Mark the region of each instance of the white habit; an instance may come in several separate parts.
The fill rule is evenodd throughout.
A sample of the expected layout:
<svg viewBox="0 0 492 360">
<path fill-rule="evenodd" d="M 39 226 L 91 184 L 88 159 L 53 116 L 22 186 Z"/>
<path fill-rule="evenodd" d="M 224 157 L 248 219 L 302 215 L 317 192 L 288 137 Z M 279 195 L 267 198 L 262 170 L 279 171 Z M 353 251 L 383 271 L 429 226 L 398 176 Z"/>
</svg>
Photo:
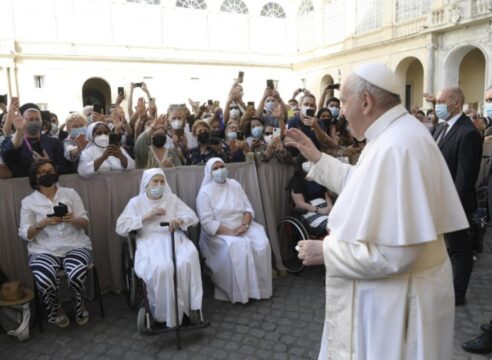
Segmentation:
<svg viewBox="0 0 492 360">
<path fill-rule="evenodd" d="M 166 180 L 166 189 L 161 199 L 157 200 L 150 200 L 146 193 L 146 187 L 154 175 L 165 175 L 161 169 L 150 169 L 143 172 L 139 195 L 131 199 L 117 221 L 116 232 L 121 236 L 127 236 L 130 231 L 137 230 L 137 247 L 135 257 L 135 272 L 146 284 L 149 303 L 153 317 L 160 322 L 166 322 L 168 327 L 176 326 L 174 302 L 174 296 L 171 234 L 168 227 L 161 227 L 159 223 L 179 219 L 184 220 L 180 230 L 175 232 L 176 252 L 177 265 L 179 322 L 182 323 L 183 313 L 190 315 L 189 310 L 201 310 L 203 292 L 198 252 L 195 246 L 186 236 L 183 231 L 189 227 L 198 223 L 198 219 L 194 212 L 172 192 Z M 143 222 L 141 217 L 158 207 L 166 209 L 165 216 L 159 216 Z"/>
<path fill-rule="evenodd" d="M 106 149 L 99 147 L 94 143 L 93 132 L 95 127 L 99 124 L 106 124 L 102 122 L 96 122 L 89 125 L 86 135 L 87 139 L 89 142 L 81 153 L 78 166 L 78 174 L 85 178 L 89 178 L 95 173 L 94 166 L 94 161 L 100 157 Z M 127 159 L 127 167 L 123 168 L 119 159 L 113 156 L 109 156 L 99 167 L 98 172 L 117 171 L 126 171 L 135 169 L 135 162 L 128 154 L 124 148 L 120 147 L 121 151 Z"/>
<path fill-rule="evenodd" d="M 211 169 L 213 164 L 218 161 L 223 162 L 221 158 L 212 158 L 207 163 L 205 169 L 205 176 L 197 198 L 197 210 L 202 228 L 200 239 L 200 248 L 207 265 L 210 269 L 215 286 L 215 299 L 226 300 L 233 302 L 247 303 L 249 298 L 260 299 L 270 298 L 272 294 L 272 283 L 271 250 L 268 238 L 263 227 L 253 221 L 246 232 L 238 236 L 220 235 L 216 234 L 221 224 L 233 229 L 241 226 L 244 212 L 249 212 L 254 219 L 254 211 L 244 191 L 239 183 L 233 179 L 228 179 L 222 185 L 211 180 Z"/>
<path fill-rule="evenodd" d="M 326 316 L 319 359 L 344 360 L 348 359 L 367 360 L 394 359 L 418 360 L 437 359 L 449 360 L 452 356 L 454 323 L 454 296 L 451 267 L 442 234 L 468 227 L 467 221 L 445 162 L 435 142 L 425 127 L 407 112 L 403 106 L 399 105 L 389 110 L 374 122 L 365 133 L 367 144 L 355 166 L 345 164 L 325 154 L 312 168 L 308 176 L 339 195 L 329 217 L 328 226 L 331 234 L 324 239 L 323 249 L 326 272 Z"/>
</svg>

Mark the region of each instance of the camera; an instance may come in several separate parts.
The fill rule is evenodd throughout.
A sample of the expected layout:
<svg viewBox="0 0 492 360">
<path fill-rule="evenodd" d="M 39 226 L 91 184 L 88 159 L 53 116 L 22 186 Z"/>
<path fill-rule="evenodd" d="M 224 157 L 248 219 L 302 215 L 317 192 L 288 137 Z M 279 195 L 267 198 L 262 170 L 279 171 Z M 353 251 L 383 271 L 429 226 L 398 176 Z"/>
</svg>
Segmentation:
<svg viewBox="0 0 492 360">
<path fill-rule="evenodd" d="M 332 89 L 339 90 L 340 88 L 340 84 L 338 83 L 336 84 L 329 84 L 327 87 L 327 89 L 334 90 Z"/>
<path fill-rule="evenodd" d="M 314 117 L 315 115 L 315 110 L 313 109 L 307 109 L 306 112 L 306 116 L 310 117 Z"/>
<path fill-rule="evenodd" d="M 272 79 L 269 79 L 266 81 L 267 87 L 268 88 L 272 90 L 274 89 L 274 84 Z"/>
<path fill-rule="evenodd" d="M 1 96 L 0 97 L 0 103 L 2 103 L 6 105 L 7 105 L 8 99 L 8 95 L 6 94 Z"/>
<path fill-rule="evenodd" d="M 239 71 L 238 77 L 238 81 L 241 83 L 243 82 L 244 78 L 244 73 L 243 71 Z"/>
</svg>

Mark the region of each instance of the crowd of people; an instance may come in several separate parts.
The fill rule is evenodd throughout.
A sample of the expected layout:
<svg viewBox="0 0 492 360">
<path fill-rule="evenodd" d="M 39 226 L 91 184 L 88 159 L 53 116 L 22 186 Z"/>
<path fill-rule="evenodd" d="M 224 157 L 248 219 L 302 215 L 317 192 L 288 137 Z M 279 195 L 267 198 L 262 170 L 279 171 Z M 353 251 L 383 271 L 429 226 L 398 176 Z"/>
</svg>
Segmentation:
<svg viewBox="0 0 492 360">
<path fill-rule="evenodd" d="M 59 174 L 77 173 L 87 179 L 97 172 L 144 169 L 138 195 L 131 199 L 117 221 L 116 231 L 121 237 L 138 230 L 134 270 L 147 286 L 150 310 L 156 322 L 174 326 L 201 309 L 202 297 L 201 273 L 197 250 L 184 233 L 188 227 L 200 222 L 202 227 L 199 246 L 215 286 L 214 298 L 221 300 L 245 303 L 250 299 L 266 299 L 272 296 L 271 251 L 264 227 L 253 221 L 255 212 L 239 183 L 228 177 L 227 163 L 244 161 L 253 157 L 266 163 L 273 159 L 296 168 L 288 185 L 293 206 L 305 210 L 304 218 L 315 235 L 328 233 L 330 242 L 300 242 L 298 250 L 306 264 L 324 263 L 327 268 L 327 294 L 331 286 L 331 302 L 341 301 L 347 284 L 338 279 L 361 280 L 356 287 L 387 286 L 390 278 L 394 289 L 411 281 L 402 275 L 418 278 L 424 271 L 432 281 L 413 284 L 415 291 L 440 281 L 447 286 L 435 287 L 435 300 L 427 303 L 429 315 L 438 299 L 442 306 L 441 316 L 435 322 L 452 331 L 452 321 L 445 310 L 464 304 L 473 262 L 473 250 L 467 235 L 467 223 L 476 207 L 475 184 L 482 159 L 482 143 L 492 132 L 492 87 L 487 90 L 484 118 L 472 107 L 465 109 L 464 93 L 458 88 L 443 88 L 437 95 L 422 94 L 431 109 L 426 111 L 413 107 L 410 115 L 401 104 L 393 75 L 386 67 L 374 66 L 358 70 L 348 78 L 340 99 L 332 96 L 333 86 L 325 88 L 318 101 L 308 89 L 296 89 L 286 104 L 273 85 L 265 89 L 258 105 L 243 101 L 242 78 L 234 81 L 223 110 L 214 100 L 170 105 L 165 113 L 160 113 L 145 83 L 131 84 L 128 96 L 120 94 L 106 116 L 92 105 L 70 114 L 62 125 L 55 114 L 44 116 L 35 103 L 21 105 L 16 97 L 8 104 L 1 104 L 0 178 L 28 176 L 34 192 L 23 200 L 19 235 L 28 242 L 29 264 L 48 312 L 48 321 L 60 327 L 68 326 L 69 320 L 57 302 L 57 272 L 62 266 L 66 271 L 79 325 L 85 324 L 89 318 L 80 293 L 92 252 L 90 240 L 85 233 L 90 219 L 79 196 L 74 190 L 58 186 Z M 196 200 L 197 215 L 173 193 L 162 168 L 204 164 L 204 178 Z M 448 339 L 438 344 L 430 344 L 424 337 L 433 338 L 440 328 L 436 326 L 416 335 L 414 341 L 425 343 L 424 348 L 390 349 L 423 358 L 451 344 Z M 179 280 L 179 311 L 177 320 L 173 309 L 174 297 L 169 242 L 160 241 L 163 234 L 169 237 L 171 232 L 176 234 Z M 326 332 L 340 317 L 327 309 Z M 133 93 L 137 84 L 146 95 L 133 104 Z M 323 335 L 322 354 L 326 353 L 332 334 Z M 454 303 L 450 302 L 447 280 L 454 290 Z M 436 202 L 444 205 L 448 212 L 438 214 Z M 389 294 L 397 301 L 401 293 L 387 288 Z M 412 321 L 426 321 L 420 312 Z M 345 354 L 353 351 L 342 346 L 338 353 Z M 159 225 L 163 220 L 170 223 L 166 230 Z M 334 339 L 342 345 L 345 339 Z M 447 262 L 446 247 L 451 261 Z M 418 275 L 408 275 L 409 269 Z"/>
</svg>

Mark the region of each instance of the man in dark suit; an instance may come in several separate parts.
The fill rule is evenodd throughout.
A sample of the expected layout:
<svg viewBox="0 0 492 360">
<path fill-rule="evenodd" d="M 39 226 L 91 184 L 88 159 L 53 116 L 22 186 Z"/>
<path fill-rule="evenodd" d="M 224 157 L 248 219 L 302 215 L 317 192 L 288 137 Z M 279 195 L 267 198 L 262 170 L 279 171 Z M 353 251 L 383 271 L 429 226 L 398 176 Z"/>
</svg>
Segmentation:
<svg viewBox="0 0 492 360">
<path fill-rule="evenodd" d="M 471 121 L 462 111 L 464 100 L 463 92 L 457 87 L 444 89 L 437 95 L 436 114 L 439 119 L 446 120 L 437 125 L 432 133 L 446 161 L 462 204 L 469 221 L 476 206 L 475 185 L 480 167 L 482 155 L 482 137 Z M 462 230 L 444 234 L 453 268 L 454 285 L 456 305 L 464 305 L 466 293 L 473 265 L 473 255 L 472 242 L 468 235 L 468 230 Z"/>
</svg>

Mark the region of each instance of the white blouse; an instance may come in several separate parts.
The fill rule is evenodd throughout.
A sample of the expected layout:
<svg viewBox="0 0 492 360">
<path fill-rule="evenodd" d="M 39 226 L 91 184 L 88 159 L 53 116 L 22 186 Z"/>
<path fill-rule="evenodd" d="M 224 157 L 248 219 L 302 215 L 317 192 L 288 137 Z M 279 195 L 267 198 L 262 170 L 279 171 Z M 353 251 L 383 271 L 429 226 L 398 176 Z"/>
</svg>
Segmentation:
<svg viewBox="0 0 492 360">
<path fill-rule="evenodd" d="M 74 189 L 57 186 L 57 190 L 53 202 L 39 191 L 35 191 L 31 194 L 23 199 L 21 205 L 19 236 L 28 241 L 28 254 L 45 253 L 59 257 L 63 257 L 68 252 L 77 248 L 83 248 L 92 249 L 92 245 L 90 239 L 85 233 L 83 229 L 78 229 L 74 225 L 66 223 L 62 223 L 55 225 L 48 225 L 43 229 L 32 239 L 28 239 L 28 229 L 45 219 L 47 215 L 53 213 L 53 207 L 60 202 L 68 206 L 68 213 L 72 213 L 75 217 L 88 219 L 87 214 L 82 201 L 78 193 Z"/>
</svg>

